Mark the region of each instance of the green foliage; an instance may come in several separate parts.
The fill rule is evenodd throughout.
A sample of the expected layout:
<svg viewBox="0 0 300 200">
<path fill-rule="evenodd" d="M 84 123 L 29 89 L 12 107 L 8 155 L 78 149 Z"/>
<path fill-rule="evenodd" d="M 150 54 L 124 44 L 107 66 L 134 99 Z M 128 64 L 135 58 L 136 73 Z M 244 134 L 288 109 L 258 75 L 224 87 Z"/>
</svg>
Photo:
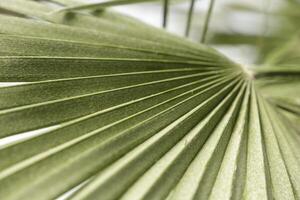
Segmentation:
<svg viewBox="0 0 300 200">
<path fill-rule="evenodd" d="M 49 3 L 27 0 L 0 0 L 0 7 L 7 11 L 0 15 L 0 82 L 15 82 L 19 85 L 0 87 L 0 141 L 25 136 L 0 147 L 0 199 L 11 200 L 55 199 L 72 189 L 69 199 L 92 199 L 152 200 L 166 199 L 171 200 L 218 199 L 300 199 L 300 193 L 300 131 L 299 58 L 295 46 L 299 40 L 296 36 L 291 43 L 269 57 L 267 66 L 257 67 L 249 71 L 224 56 L 212 48 L 175 36 L 162 30 L 151 27 L 129 17 L 107 10 L 94 12 L 73 10 L 82 3 L 72 0 L 53 0 Z M 72 12 L 62 12 L 59 5 Z M 38 131 L 29 135 L 28 131 Z"/>
<path fill-rule="evenodd" d="M 78 10 L 93 9 L 102 9 L 114 6 L 124 5 L 140 3 L 145 2 L 151 2 L 156 0 L 106 0 L 99 3 L 91 3 L 87 4 L 87 3 L 80 5 L 71 6 L 60 10 L 58 11 L 74 11 Z M 160 0 L 157 0 L 158 1 Z"/>
<path fill-rule="evenodd" d="M 300 37 L 300 23 L 299 25 L 300 13 L 299 11 L 300 7 L 300 3 L 296 1 L 290 0 L 292 1 L 285 1 L 279 2 L 283 5 L 272 10 L 267 7 L 263 9 L 245 4 L 237 3 L 231 5 L 226 8 L 223 12 L 230 13 L 247 13 L 257 17 L 258 15 L 266 21 L 266 26 L 268 21 L 270 27 L 265 27 L 266 33 L 261 33 L 251 34 L 235 32 L 225 32 L 219 31 L 215 32 L 213 37 L 211 37 L 211 43 L 225 45 L 244 45 L 242 44 L 250 45 L 256 48 L 258 52 L 259 56 L 257 63 L 259 64 L 263 63 L 268 64 L 270 57 L 273 57 L 284 48 L 292 43 L 296 46 L 300 42 L 295 40 Z M 294 55 L 300 56 L 299 49 L 294 47 L 293 51 L 295 51 Z M 272 2 L 276 5 L 276 1 L 269 1 L 270 6 Z M 255 26 L 255 24 L 250 24 L 250 26 Z"/>
</svg>

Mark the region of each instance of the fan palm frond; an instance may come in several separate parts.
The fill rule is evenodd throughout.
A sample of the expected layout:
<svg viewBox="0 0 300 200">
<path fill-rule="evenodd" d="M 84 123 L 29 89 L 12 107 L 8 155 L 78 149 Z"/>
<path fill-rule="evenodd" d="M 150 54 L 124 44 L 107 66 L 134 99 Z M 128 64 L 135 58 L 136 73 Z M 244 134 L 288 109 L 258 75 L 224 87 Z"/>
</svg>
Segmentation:
<svg viewBox="0 0 300 200">
<path fill-rule="evenodd" d="M 109 10 L 98 13 L 80 12 L 55 12 L 58 6 L 73 6 L 73 0 L 52 0 L 50 4 L 35 1 L 11 0 L 0 0 L 0 7 L 18 15 L 0 15 L 0 82 L 14 82 L 13 86 L 0 87 L 0 141 L 12 141 L 0 146 L 0 197 L 5 200 L 54 199 L 66 194 L 65 199 L 121 199 L 126 200 L 143 199 L 147 200 L 168 199 L 186 200 L 203 199 L 300 199 L 299 116 L 298 98 L 299 78 L 299 65 L 286 68 L 272 66 L 248 71 L 210 47 L 192 42 Z M 285 91 L 290 100 L 285 99 L 280 91 Z"/>
</svg>

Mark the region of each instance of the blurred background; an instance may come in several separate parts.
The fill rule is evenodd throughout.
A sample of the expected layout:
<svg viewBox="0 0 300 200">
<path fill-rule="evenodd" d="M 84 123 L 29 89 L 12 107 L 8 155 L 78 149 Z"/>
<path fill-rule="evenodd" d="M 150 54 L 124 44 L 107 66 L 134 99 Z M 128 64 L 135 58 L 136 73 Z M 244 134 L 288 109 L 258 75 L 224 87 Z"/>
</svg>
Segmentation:
<svg viewBox="0 0 300 200">
<path fill-rule="evenodd" d="M 206 43 L 214 47 L 237 62 L 245 65 L 260 64 L 264 63 L 271 57 L 270 52 L 277 48 L 281 48 L 283 44 L 289 41 L 300 27 L 300 5 L 299 0 L 215 0 L 213 11 L 209 25 Z M 139 19 L 147 23 L 157 27 L 162 27 L 163 6 L 161 1 L 157 1 L 123 6 L 117 6 L 111 9 L 116 10 Z M 166 29 L 173 33 L 184 37 L 187 25 L 188 11 L 192 0 L 169 0 L 170 4 L 168 11 L 167 25 Z M 209 6 L 210 0 L 195 0 L 195 4 L 190 31 L 188 38 L 196 42 L 200 42 L 202 32 L 206 14 Z M 92 2 L 101 2 L 101 0 L 89 0 Z"/>
</svg>

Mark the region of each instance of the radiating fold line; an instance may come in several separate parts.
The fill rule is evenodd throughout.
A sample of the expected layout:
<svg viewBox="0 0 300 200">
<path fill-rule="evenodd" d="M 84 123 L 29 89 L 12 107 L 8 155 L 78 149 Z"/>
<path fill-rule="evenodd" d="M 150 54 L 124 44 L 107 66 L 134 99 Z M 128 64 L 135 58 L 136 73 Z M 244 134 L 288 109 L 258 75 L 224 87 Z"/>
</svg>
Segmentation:
<svg viewBox="0 0 300 200">
<path fill-rule="evenodd" d="M 150 0 L 117 0 L 113 1 L 109 0 L 104 0 L 104 1 L 97 3 L 82 3 L 74 6 L 70 6 L 60 9 L 59 9 L 55 12 L 61 12 L 72 11 L 83 10 L 98 9 L 102 10 L 102 9 L 114 6 L 125 5 L 139 3 L 146 2 Z"/>
<path fill-rule="evenodd" d="M 213 186 L 210 194 L 209 199 L 214 200 L 225 199 L 223 200 L 238 199 L 242 199 L 241 192 L 244 188 L 243 181 L 239 181 L 237 168 L 246 167 L 241 165 L 240 161 L 243 155 L 243 146 L 245 146 L 245 142 L 247 138 L 246 132 L 247 130 L 247 114 L 249 111 L 250 84 L 248 81 L 245 95 L 244 95 L 242 104 L 236 120 L 232 134 L 225 152 L 224 157 L 222 162 L 215 182 Z M 234 186 L 241 188 L 241 191 L 237 191 L 237 188 L 234 188 Z"/>
<path fill-rule="evenodd" d="M 233 63 L 230 63 L 230 61 L 224 62 L 226 61 L 218 62 L 216 60 L 212 62 L 189 61 L 189 60 L 184 61 L 178 60 L 155 59 L 135 58 L 125 58 L 127 57 L 121 58 L 105 58 L 85 57 L 69 57 L 53 56 L 49 56 L 29 55 L 25 56 L 17 55 L 8 55 L 6 56 L 0 56 L 0 60 L 1 58 L 8 59 L 57 59 L 74 60 L 78 59 L 78 60 L 99 61 L 116 61 L 143 62 L 150 62 L 154 64 L 155 63 L 178 64 L 184 64 L 188 65 L 186 67 L 196 66 L 200 67 L 204 65 L 207 67 L 214 66 L 218 66 L 219 70 L 221 67 L 222 69 L 230 66 L 231 68 Z"/>
<path fill-rule="evenodd" d="M 196 122 L 196 126 L 195 126 L 185 134 L 186 135 L 165 154 L 155 163 L 149 168 L 147 172 L 140 177 L 122 196 L 121 199 L 124 200 L 131 199 L 129 200 L 138 199 L 162 199 L 165 195 L 169 193 L 169 188 L 171 188 L 178 182 L 176 182 L 181 176 L 199 150 L 201 151 L 202 146 L 205 142 L 207 137 L 213 137 L 209 134 L 213 134 L 213 130 L 215 126 L 219 121 L 222 115 L 225 111 L 224 106 L 226 107 L 233 102 L 234 93 L 237 93 L 238 86 L 236 86 L 217 107 L 212 110 L 203 120 Z M 172 180 L 167 178 L 172 176 Z M 173 199 L 171 195 L 168 199 Z M 165 187 L 166 183 L 170 186 Z M 182 163 L 178 166 L 177 163 Z M 172 135 L 168 136 L 172 138 Z M 124 179 L 128 179 L 125 176 Z M 184 198 L 187 199 L 186 195 Z M 99 189 L 97 187 L 96 191 Z M 214 124 L 212 123 L 217 122 Z"/>
<path fill-rule="evenodd" d="M 213 66 L 197 65 L 181 63 L 174 63 L 152 62 L 148 61 L 144 62 L 138 61 L 132 61 L 105 60 L 83 59 L 70 58 L 66 59 L 60 58 L 25 57 L 19 58 L 4 57 L 0 58 L 1 81 L 17 82 L 20 81 L 35 81 L 59 79 L 75 78 L 77 77 L 114 74 L 135 72 L 140 71 L 167 70 L 185 69 L 198 70 L 204 72 L 210 72 L 218 70 L 227 70 L 234 72 L 234 70 L 227 67 L 223 69 L 219 67 Z"/>
<path fill-rule="evenodd" d="M 65 40 L 59 39 L 30 36 L 18 35 L 0 34 L 0 43 L 3 47 L 1 51 L 9 53 L 15 51 L 15 53 L 20 52 L 14 46 L 25 46 L 28 39 L 28 46 L 32 44 L 37 49 L 39 53 L 43 52 L 42 49 L 45 50 L 51 49 L 52 51 L 55 50 L 55 46 L 59 45 L 64 48 L 69 47 L 70 52 L 72 50 L 71 47 L 74 48 L 81 49 L 76 52 L 75 51 L 71 52 L 75 54 L 78 53 L 85 55 L 84 51 L 90 50 L 91 58 L 94 57 L 91 50 L 98 50 L 100 55 L 101 50 L 104 49 L 106 50 L 101 52 L 103 54 L 107 51 L 112 55 L 113 55 L 113 51 L 111 52 L 108 51 L 110 49 L 114 50 L 116 54 L 117 53 L 121 53 L 121 50 L 125 52 L 129 55 L 129 53 L 137 53 L 141 54 L 135 57 L 141 56 L 140 57 L 144 54 L 150 57 L 151 55 L 159 57 L 168 57 L 173 60 L 191 60 L 198 61 L 196 60 L 202 61 L 202 58 L 200 56 L 196 57 L 192 57 L 187 55 L 183 55 L 175 52 L 169 53 L 171 52 L 163 52 L 159 50 L 151 50 L 144 48 L 135 48 L 131 46 L 108 44 L 110 43 L 92 43 L 94 44 L 89 43 L 69 40 Z M 65 50 L 60 51 L 56 50 L 58 54 L 62 56 L 69 55 Z M 28 53 L 33 51 L 31 49 L 27 49 L 27 51 L 20 51 L 24 54 L 21 55 L 32 55 Z M 86 58 L 87 56 L 81 56 Z M 5 41 L 10 40 L 11 41 Z"/>
<path fill-rule="evenodd" d="M 202 82 L 209 81 L 210 81 L 218 77 L 216 76 L 214 77 L 210 77 L 202 80 L 196 81 L 183 85 L 164 91 L 157 93 L 132 101 L 121 104 L 90 114 L 62 124 L 60 124 L 60 127 L 55 129 L 55 131 L 57 131 L 71 125 L 76 124 L 89 119 L 97 117 L 99 115 L 114 111 L 126 107 L 131 106 L 135 104 L 140 103 L 146 104 L 146 102 L 150 100 L 151 101 L 155 104 L 158 105 L 154 99 L 160 96 L 176 91 L 177 96 L 172 97 L 168 99 L 168 95 L 165 99 L 165 101 L 160 102 L 160 104 L 166 102 L 173 100 L 173 99 L 181 97 L 186 95 L 190 93 L 194 93 L 198 90 L 201 89 L 205 89 L 205 85 L 212 85 L 213 82 L 200 86 L 200 87 L 196 85 Z M 185 88 L 189 88 L 190 86 L 190 90 L 188 90 L 181 92 L 181 90 Z M 28 146 L 33 146 L 37 147 L 38 145 L 37 144 L 33 145 L 34 144 Z M 47 144 L 51 143 L 46 138 Z M 150 107 L 153 103 L 148 105 L 148 107 L 152 108 Z M 55 136 L 51 135 L 50 139 Z M 49 129 L 46 133 L 50 132 L 50 130 Z M 47 145 L 45 144 L 42 146 L 44 147 Z M 49 127 L 45 127 L 46 130 Z M 40 144 L 42 141 L 40 142 L 36 142 Z M 23 142 L 24 145 L 27 142 Z M 19 134 L 15 135 L 18 137 Z M 218 81 L 220 80 L 222 79 L 218 79 Z M 60 137 L 62 136 L 60 133 Z M 19 146 L 23 144 L 18 145 Z"/>
<path fill-rule="evenodd" d="M 238 92 L 240 95 L 231 101 L 235 102 L 231 104 L 229 109 L 223 107 L 225 114 L 221 115 L 215 125 L 215 128 L 212 132 L 210 136 L 206 139 L 204 144 L 190 164 L 189 166 L 171 194 L 170 194 L 169 198 L 175 200 L 184 198 L 188 200 L 199 199 L 207 199 L 211 189 L 212 184 L 213 184 L 218 171 L 219 166 L 221 165 L 224 148 L 226 148 L 232 130 L 236 119 L 238 110 L 245 92 L 245 83 L 241 89 Z M 204 119 L 207 120 L 214 120 L 212 119 Z"/>
<path fill-rule="evenodd" d="M 78 113 L 79 111 L 76 111 L 77 115 L 79 114 L 80 116 L 74 117 L 72 118 L 77 118 L 84 115 L 91 114 L 101 110 L 105 111 L 105 109 L 116 106 L 119 104 L 123 104 L 129 101 L 133 101 L 136 99 L 142 98 L 157 92 L 163 91 L 162 87 L 161 85 L 159 90 L 150 90 L 145 93 L 139 94 L 138 93 L 133 96 L 128 97 L 128 95 L 125 95 L 124 99 L 118 100 L 120 102 L 112 102 L 112 101 L 109 95 L 105 105 L 101 105 L 101 107 L 92 109 L 91 113 L 87 113 L 86 110 L 81 111 Z M 21 126 L 17 126 L 16 121 L 14 123 L 14 127 L 11 127 L 14 129 L 6 129 L 11 131 L 5 133 L 8 134 L 13 134 L 14 132 L 18 132 L 26 130 L 30 130 L 37 126 L 36 123 L 38 122 L 41 126 L 45 126 L 49 125 L 49 120 L 37 121 L 34 118 L 29 120 L 35 120 L 34 123 L 26 124 L 26 127 L 24 127 L 24 119 L 23 121 L 19 121 L 19 125 Z M 164 86 L 167 90 L 173 87 L 170 83 Z M 55 118 L 56 122 L 56 123 L 64 121 L 60 117 L 60 121 L 58 121 Z M 205 89 L 207 85 L 208 84 L 204 84 L 202 88 Z M 221 81 L 220 84 L 216 84 L 215 86 L 219 87 L 219 85 L 224 81 Z M 2 119 L 3 118 L 7 117 L 7 115 L 3 115 Z M 11 121 L 7 121 L 6 125 L 7 124 L 11 123 Z M 113 92 L 111 95 L 115 96 Z M 208 83 L 209 86 L 212 83 Z M 178 87 L 178 84 L 174 85 Z M 144 90 L 146 88 L 142 88 L 144 92 Z M 27 110 L 25 114 L 29 112 Z M 44 115 L 41 112 L 40 115 Z M 69 117 L 69 120 L 73 119 L 71 118 Z M 69 109 L 73 109 L 72 107 Z M 66 107 L 63 108 L 66 109 Z M 66 112 L 66 110 L 63 111 Z M 5 127 L 1 128 L 4 129 L 4 128 Z"/>
<path fill-rule="evenodd" d="M 11 162 L 15 159 L 20 159 L 19 156 L 25 153 L 28 153 L 33 151 L 26 147 L 34 147 L 37 149 L 33 152 L 38 153 L 40 150 L 41 152 L 41 147 L 53 148 L 53 145 L 62 145 L 54 148 L 57 150 L 49 150 L 49 155 L 46 151 L 43 157 L 48 156 L 62 149 L 75 144 L 81 141 L 100 133 L 102 131 L 108 130 L 112 128 L 117 125 L 139 116 L 161 106 L 166 105 L 163 109 L 153 113 L 149 116 L 146 115 L 145 117 L 152 117 L 160 114 L 172 109 L 179 105 L 181 105 L 188 100 L 198 96 L 205 93 L 210 88 L 204 89 L 206 88 L 202 86 L 168 99 L 158 104 L 154 105 L 150 107 L 127 116 L 126 118 L 111 122 L 104 126 L 86 133 L 82 135 L 75 136 L 70 137 L 69 139 L 70 133 L 66 132 L 68 137 L 61 141 L 57 144 L 52 144 L 60 138 L 53 140 L 56 136 L 51 133 L 42 135 L 38 138 L 33 138 L 32 142 L 31 144 L 29 140 L 26 145 L 26 143 L 22 143 L 16 146 L 0 152 L 2 159 L 1 169 L 3 165 L 9 166 Z M 63 130 L 63 128 L 67 128 L 71 125 L 76 125 L 76 123 L 87 120 L 102 114 L 118 109 L 128 105 L 135 102 L 130 102 L 126 104 L 118 106 L 105 110 L 97 112 L 92 114 L 70 122 L 60 126 L 58 129 L 54 130 L 55 131 Z M 8 159 L 8 157 L 4 157 L 12 152 L 19 151 L 20 147 L 24 144 L 24 148 L 28 151 L 22 151 L 21 149 L 22 154 L 15 155 L 13 159 Z M 167 104 L 177 99 L 180 101 L 176 101 L 172 104 Z M 47 138 L 43 138 L 46 136 L 47 136 L 53 141 L 52 143 Z M 63 133 L 61 133 L 56 135 L 61 137 Z M 190 96 L 184 97 L 188 94 L 192 94 Z M 211 89 L 216 86 L 210 86 Z M 76 126 L 74 130 L 78 130 Z M 146 100 L 144 99 L 140 99 L 141 101 Z M 199 89 L 202 88 L 203 92 Z M 223 82 L 221 81 L 219 85 Z M 198 89 L 199 91 L 195 93 Z M 38 140 L 40 138 L 43 140 Z M 34 160 L 36 158 L 31 158 Z"/>
<path fill-rule="evenodd" d="M 130 37 L 121 35 L 114 34 L 106 32 L 94 31 L 87 31 L 81 28 L 70 27 L 65 25 L 55 24 L 56 25 L 51 24 L 39 23 L 33 20 L 17 18 L 18 17 L 9 17 L 4 15 L 0 17 L 0 21 L 2 25 L 1 33 L 13 35 L 25 35 L 33 37 L 47 38 L 63 40 L 68 41 L 74 41 L 82 43 L 93 44 L 97 43 L 100 44 L 110 44 L 146 49 L 150 50 L 154 50 L 162 53 L 165 52 L 170 51 L 179 56 L 193 58 L 198 60 L 200 55 L 192 54 L 181 49 L 176 47 L 170 46 L 153 41 L 149 41 Z M 212 60 L 213 58 L 206 56 L 201 56 L 201 59 L 208 60 Z M 80 36 L 85 33 L 85 38 Z M 36 31 L 31 31 L 34 29 Z"/>
<path fill-rule="evenodd" d="M 6 0 L 2 0 L 0 6 L 14 11 L 24 13 L 22 14 L 34 15 L 45 20 L 54 22 L 63 23 L 67 23 L 68 21 L 64 19 L 66 15 L 60 16 L 56 15 L 52 16 L 48 14 L 51 9 L 44 5 L 40 4 L 36 2 L 28 2 L 24 3 L 23 1 L 17 0 L 12 0 L 8 1 Z M 201 50 L 199 46 L 187 41 L 182 41 L 182 38 L 178 38 L 174 36 L 170 37 L 170 34 L 160 31 L 154 29 L 144 25 L 139 25 L 147 30 L 147 31 L 139 30 L 145 34 L 135 34 L 135 31 L 132 31 L 128 25 L 129 30 L 122 30 L 123 34 L 128 34 L 138 38 L 142 37 L 146 39 L 153 38 L 153 34 L 149 34 L 148 31 L 152 32 L 160 32 L 160 37 L 153 39 L 154 41 L 159 40 L 164 43 L 173 42 L 181 45 L 181 48 L 185 48 L 188 50 L 194 49 L 199 51 L 196 52 L 207 53 Z M 119 26 L 113 26 L 110 21 L 105 22 L 100 18 L 95 17 L 86 15 L 80 15 L 80 12 L 75 14 L 80 16 L 79 22 L 75 20 L 72 25 L 79 26 L 91 29 L 97 29 L 101 24 L 101 30 L 109 30 L 112 32 L 119 32 Z M 212 49 L 209 53 L 216 54 Z M 72 20 L 72 17 L 67 20 Z M 195 52 L 191 51 L 192 55 Z"/>
<path fill-rule="evenodd" d="M 203 73 L 197 70 L 185 70 L 179 71 L 152 72 L 139 74 L 131 74 L 133 73 L 125 74 L 107 75 L 95 77 L 77 79 L 70 79 L 56 80 L 37 82 L 21 85 L 23 86 L 0 88 L 0 94 L 4 95 L 0 99 L 0 109 L 4 110 L 13 109 L 15 110 L 14 107 L 19 107 L 29 105 L 54 101 L 58 102 L 59 100 L 65 101 L 69 98 L 80 98 L 86 96 L 100 94 L 109 91 L 115 91 L 119 88 L 122 88 L 144 84 L 148 86 L 148 82 L 157 83 L 167 80 L 166 82 L 174 83 L 177 79 L 180 82 L 192 81 L 196 79 L 200 79 L 214 75 L 216 72 Z M 221 70 L 219 74 L 222 74 Z"/>
<path fill-rule="evenodd" d="M 167 170 L 169 171 L 166 171 L 165 179 L 161 179 L 159 182 L 161 187 L 158 184 L 154 185 L 148 193 L 147 192 L 146 198 L 151 199 L 155 199 L 160 196 L 156 194 L 154 191 L 162 192 L 160 193 L 165 196 L 166 196 L 171 192 L 173 188 L 176 184 L 176 181 L 175 183 L 169 179 L 170 175 L 172 175 L 172 173 L 168 172 L 172 170 Z M 219 140 L 221 144 L 219 144 L 221 149 L 218 148 L 216 151 L 218 151 L 222 152 L 222 148 L 225 144 L 225 148 L 228 140 L 227 138 L 230 136 L 231 132 L 230 133 L 230 128 L 226 127 L 225 133 L 222 136 L 223 138 Z M 213 125 L 208 123 L 207 127 L 204 127 L 202 138 L 206 142 L 208 138 L 216 136 L 214 135 L 216 134 L 210 135 L 214 131 L 209 130 L 205 130 L 206 128 L 209 129 L 212 127 L 209 127 L 211 125 L 215 128 L 216 128 L 216 124 Z M 175 180 L 177 180 L 182 177 L 183 173 L 184 171 L 185 173 L 186 168 L 181 169 L 181 174 L 176 171 L 181 168 L 176 165 L 173 165 L 173 174 L 175 177 L 174 181 Z M 198 189 L 197 193 L 202 195 L 200 196 L 205 196 L 205 192 L 209 192 L 210 191 L 200 189 L 202 185 L 198 185 L 200 186 Z M 220 111 L 220 112 L 215 113 L 216 115 L 216 119 L 212 119 L 218 121 L 222 118 L 222 114 L 225 114 Z M 239 91 L 234 89 L 241 89 L 242 84 L 238 86 L 240 86 L 239 88 L 235 87 L 231 92 L 235 95 L 231 98 L 236 97 L 236 96 Z M 223 105 L 223 109 L 225 109 L 225 111 L 228 111 L 228 106 L 232 103 L 233 99 L 230 99 L 228 103 L 228 104 Z M 222 154 L 216 154 L 214 158 L 217 159 L 222 159 Z M 214 181 L 214 175 L 210 176 L 212 177 L 206 178 L 212 181 Z M 201 142 L 199 144 L 197 140 L 195 142 L 195 146 L 201 146 Z M 184 160 L 187 158 L 185 158 L 189 153 L 188 151 L 186 156 L 182 155 L 182 159 Z M 178 160 L 180 163 L 181 159 L 177 159 L 174 163 L 175 164 Z M 212 161 L 212 163 L 211 167 L 214 168 L 215 166 Z M 207 139 L 207 134 L 210 134 Z M 162 186 L 165 189 L 160 189 Z M 229 123 L 226 125 L 230 125 L 230 121 Z M 219 130 L 219 127 L 217 127 L 217 130 Z M 210 181 L 206 181 L 207 184 Z M 243 91 L 244 90 L 241 91 L 241 95 Z M 210 122 L 214 123 L 213 121 Z M 235 117 L 235 115 L 232 116 Z M 204 132 L 207 131 L 206 133 Z M 218 164 L 217 167 L 218 169 Z M 196 195 L 199 196 L 201 195 Z"/>
<path fill-rule="evenodd" d="M 77 57 L 108 58 L 135 58 L 154 59 L 177 60 L 194 60 L 190 58 L 185 59 L 181 58 L 181 59 L 175 55 L 173 56 L 160 54 L 156 52 L 149 53 L 149 52 L 119 46 L 94 44 L 88 44 L 80 43 L 69 41 L 64 41 L 49 39 L 39 38 L 24 36 L 16 36 L 6 35 L 0 34 L 0 43 L 2 47 L 1 50 L 2 53 L 8 53 L 8 55 L 12 55 L 45 56 Z M 196 58 L 194 61 L 197 62 Z"/>
<path fill-rule="evenodd" d="M 127 86 L 107 90 L 85 94 L 69 97 L 61 99 L 57 99 L 55 100 L 38 103 L 36 103 L 28 105 L 16 107 L 15 108 L 5 109 L 0 111 L 0 115 L 8 114 L 9 113 L 18 111 L 31 108 L 48 105 L 76 99 L 92 96 L 104 94 L 113 92 L 117 92 L 130 89 L 143 87 L 146 86 L 151 86 L 155 84 L 165 83 L 168 82 L 180 80 L 189 78 L 198 77 L 202 76 L 207 74 L 201 73 L 191 74 L 192 75 L 179 76 L 174 78 L 170 78 L 154 81 Z"/>
<path fill-rule="evenodd" d="M 277 122 L 278 123 L 273 123 L 271 124 L 275 127 L 274 130 L 279 141 L 282 141 L 278 138 L 281 138 L 277 134 L 282 135 L 280 136 L 285 138 L 284 139 L 284 141 L 286 141 L 288 145 L 288 149 L 290 149 L 292 153 L 291 156 L 291 157 L 295 157 L 298 163 L 300 164 L 300 154 L 298 154 L 299 148 L 298 142 L 300 142 L 299 133 L 293 129 L 293 127 L 288 125 L 285 120 L 280 114 L 277 109 L 279 109 L 270 104 L 266 104 L 266 105 L 270 118 Z M 284 144 L 284 142 L 280 143 L 278 144 Z M 283 134 L 286 133 L 288 134 Z"/>
<path fill-rule="evenodd" d="M 243 198 L 246 198 L 256 200 L 256 199 L 267 200 L 271 197 L 272 193 L 271 192 L 270 178 L 268 166 L 264 144 L 261 123 L 259 113 L 260 111 L 258 107 L 257 98 L 256 92 L 252 84 L 251 91 L 250 103 L 249 122 L 248 139 L 247 150 L 247 163 L 246 182 L 245 189 L 243 194 Z"/>
<path fill-rule="evenodd" d="M 277 112 L 275 112 L 274 107 L 269 106 L 271 105 L 266 105 L 267 109 L 268 115 L 272 117 L 272 119 L 276 121 L 278 123 L 272 123 L 272 124 L 274 128 L 276 138 L 278 142 L 281 153 L 283 158 L 291 181 L 294 194 L 297 200 L 300 196 L 300 168 L 299 149 L 297 149 L 298 145 L 299 144 L 293 143 L 296 141 L 291 140 L 289 134 L 291 134 L 288 127 L 284 126 L 280 120 L 277 115 Z"/>
<path fill-rule="evenodd" d="M 31 186 L 35 186 L 35 190 L 39 187 L 45 187 L 57 178 L 64 179 L 64 183 L 58 182 L 51 187 L 55 187 L 60 190 L 52 190 L 56 193 L 46 193 L 50 197 L 60 191 L 65 190 L 68 185 L 73 184 L 84 177 L 86 173 L 96 167 L 98 168 L 107 164 L 113 159 L 116 159 L 129 150 L 154 134 L 159 130 L 161 126 L 166 125 L 173 120 L 172 115 L 176 111 L 177 115 L 182 115 L 179 113 L 185 112 L 187 104 L 187 101 L 184 105 L 184 110 L 175 110 L 171 106 L 168 110 L 173 112 L 164 112 L 154 116 L 149 119 L 130 128 L 103 143 L 99 143 L 93 138 L 92 142 L 97 145 L 92 147 L 89 145 L 87 151 L 83 152 L 81 148 L 88 144 L 86 143 L 77 144 L 67 151 L 62 152 L 43 161 L 42 161 L 37 165 L 21 172 L 22 176 L 18 176 L 19 173 L 15 173 L 12 177 L 5 180 L 11 182 L 16 178 L 18 178 L 18 184 L 22 184 L 25 179 L 24 175 L 29 173 L 34 169 L 36 178 L 40 172 L 41 174 L 44 168 L 42 166 L 47 163 L 48 167 L 52 164 L 55 164 L 56 168 L 51 168 L 47 168 L 47 173 L 49 176 L 39 177 L 43 179 L 35 179 L 35 183 L 32 182 Z M 236 84 L 232 83 L 208 99 L 214 99 L 214 104 L 218 102 L 226 93 Z M 81 167 L 80 174 L 74 174 L 74 176 L 66 176 L 66 174 L 62 174 L 62 169 L 67 170 L 63 167 L 69 167 L 71 171 L 76 169 L 79 164 Z M 30 192 L 31 188 L 25 188 L 29 185 L 25 185 L 20 188 L 21 185 L 18 186 L 21 193 L 15 194 L 16 195 L 25 194 L 26 191 Z M 141 135 L 140 134 L 136 135 L 140 129 L 148 130 Z M 10 188 L 6 188 L 6 190 L 1 192 L 2 194 L 10 191 Z M 89 165 L 81 165 L 88 159 Z M 153 128 L 151 129 L 145 129 L 147 125 Z M 61 159 L 59 162 L 63 165 L 58 165 L 57 159 Z M 68 155 L 68 162 L 64 156 L 63 155 Z M 100 160 L 94 159 L 95 156 L 102 159 Z M 77 156 L 72 156 L 68 153 L 76 154 Z M 25 182 L 28 182 L 29 177 L 27 177 Z M 77 151 L 82 152 L 78 156 Z M 21 196 L 26 199 L 29 196 L 25 196 Z M 217 100 L 213 98 L 217 96 Z M 192 106 L 195 102 L 189 106 Z M 34 195 L 38 195 L 36 192 Z M 158 116 L 162 117 L 157 118 Z M 45 180 L 49 178 L 49 180 Z"/>
<path fill-rule="evenodd" d="M 2 6 L 8 9 L 23 13 L 23 14 L 27 14 L 31 15 L 32 14 L 39 17 L 47 20 L 51 20 L 51 18 L 55 21 L 55 17 L 52 17 L 49 14 L 50 8 L 48 8 L 44 5 L 37 3 L 32 2 L 28 3 L 26 1 L 26 3 L 14 0 L 11 5 L 11 1 L 7 2 L 3 2 Z M 102 23 L 102 25 L 106 25 L 106 29 L 113 30 L 110 28 L 114 27 L 109 24 L 111 23 Z M 32 9 L 28 9 L 30 8 L 25 6 L 29 6 L 30 4 L 31 8 L 37 8 L 36 12 L 34 13 L 33 14 Z M 23 6 L 16 6 L 12 5 L 14 4 L 21 5 Z M 43 9 L 48 11 L 46 11 L 42 12 Z M 81 17 L 85 17 L 87 16 L 83 16 Z"/>
<path fill-rule="evenodd" d="M 178 72 L 198 71 L 201 71 L 201 69 L 193 68 L 176 68 L 174 69 L 166 69 L 158 70 L 140 71 L 128 72 L 120 73 L 116 73 L 101 75 L 95 75 L 78 77 L 64 78 L 55 79 L 49 80 L 35 81 L 31 82 L 27 82 L 25 86 L 32 85 L 49 83 L 58 82 L 68 81 L 79 80 L 90 79 L 99 78 L 103 78 L 116 77 L 121 76 L 119 77 L 126 76 L 135 75 L 154 74 L 159 73 Z M 205 72 L 209 74 L 211 73 L 213 74 L 226 71 L 227 70 L 219 70 L 219 72 L 215 72 L 211 71 L 212 72 Z"/>
<path fill-rule="evenodd" d="M 258 93 L 258 104 L 260 112 L 260 116 L 264 141 L 264 143 L 266 146 L 266 156 L 269 162 L 270 175 L 272 184 L 272 189 L 273 187 L 272 193 L 275 199 L 293 199 L 294 197 L 292 185 L 290 181 L 288 173 L 285 167 L 284 160 L 283 160 L 273 128 L 270 116 L 266 112 L 265 105 L 265 101 Z"/>
</svg>

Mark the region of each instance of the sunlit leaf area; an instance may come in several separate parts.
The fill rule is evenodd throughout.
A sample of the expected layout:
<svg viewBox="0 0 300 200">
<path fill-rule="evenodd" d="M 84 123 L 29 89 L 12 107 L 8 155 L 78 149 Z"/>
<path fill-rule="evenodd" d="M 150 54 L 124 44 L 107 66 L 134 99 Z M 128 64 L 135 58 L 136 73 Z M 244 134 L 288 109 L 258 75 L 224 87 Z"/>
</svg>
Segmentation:
<svg viewBox="0 0 300 200">
<path fill-rule="evenodd" d="M 300 200 L 300 2 L 296 0 L 95 0 L 0 0 L 0 200 L 243 200 Z"/>
</svg>

